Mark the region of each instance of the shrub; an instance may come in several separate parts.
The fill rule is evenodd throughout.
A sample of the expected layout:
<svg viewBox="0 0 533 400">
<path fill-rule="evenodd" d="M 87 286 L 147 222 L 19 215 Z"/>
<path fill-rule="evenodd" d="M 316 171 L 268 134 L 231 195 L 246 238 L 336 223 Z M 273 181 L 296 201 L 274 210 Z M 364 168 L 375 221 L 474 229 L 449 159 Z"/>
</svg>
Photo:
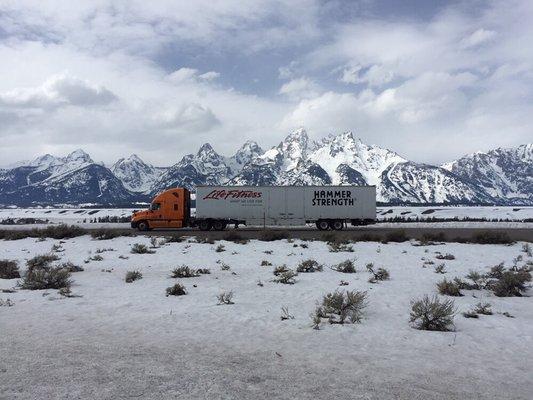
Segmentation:
<svg viewBox="0 0 533 400">
<path fill-rule="evenodd" d="M 493 267 L 492 267 L 488 273 L 486 275 L 487 278 L 500 279 L 505 271 L 505 268 L 503 262 Z"/>
<path fill-rule="evenodd" d="M 14 306 L 14 302 L 8 298 L 6 300 L 0 299 L 0 306 L 10 307 Z"/>
<path fill-rule="evenodd" d="M 331 252 L 353 252 L 354 250 L 352 246 L 345 243 L 335 242 L 330 242 L 328 245 L 330 253 Z"/>
<path fill-rule="evenodd" d="M 513 297 L 515 296 L 520 297 L 526 289 L 526 282 L 530 282 L 532 278 L 529 270 L 523 268 L 516 271 L 510 270 L 504 271 L 498 279 L 487 283 L 487 288 L 491 289 L 496 296 L 501 297 Z"/>
<path fill-rule="evenodd" d="M 232 231 L 230 231 L 225 234 L 223 238 L 224 240 L 233 242 L 239 244 L 246 244 L 250 241 L 249 240 L 244 238 L 238 232 Z"/>
<path fill-rule="evenodd" d="M 324 267 L 315 260 L 309 259 L 308 260 L 302 261 L 298 266 L 296 270 L 299 274 L 300 272 L 307 273 L 312 273 L 318 271 L 322 271 Z"/>
<path fill-rule="evenodd" d="M 100 262 L 98 261 L 103 261 L 104 258 L 99 254 L 97 254 L 93 256 L 88 258 L 88 261 L 95 261 Z"/>
<path fill-rule="evenodd" d="M 356 271 L 354 262 L 351 260 L 347 260 L 333 266 L 332 269 L 338 272 L 345 273 L 355 273 Z"/>
<path fill-rule="evenodd" d="M 273 281 L 277 283 L 288 284 L 293 284 L 296 282 L 294 278 L 298 275 L 293 270 L 288 270 L 278 275 L 278 277 Z"/>
<path fill-rule="evenodd" d="M 530 245 L 528 244 L 530 243 L 524 243 L 522 246 L 522 252 L 526 253 L 529 257 L 532 257 L 533 255 L 533 253 Z"/>
<path fill-rule="evenodd" d="M 438 265 L 434 268 L 435 273 L 444 274 L 447 272 L 445 268 L 445 264 L 443 263 Z"/>
<path fill-rule="evenodd" d="M 4 260 L 0 260 L 0 279 L 11 279 L 20 278 L 20 274 L 18 266 L 18 264 L 15 260 L 11 260 L 3 259 Z"/>
<path fill-rule="evenodd" d="M 320 329 L 320 325 L 322 321 L 322 316 L 321 318 L 322 311 L 320 307 L 317 307 L 317 308 L 314 313 L 311 314 L 312 321 L 312 325 L 313 329 L 318 330 Z"/>
<path fill-rule="evenodd" d="M 115 238 L 121 236 L 121 233 L 117 231 L 108 229 L 98 229 L 100 230 L 92 231 L 90 236 L 94 239 L 99 240 L 110 240 Z"/>
<path fill-rule="evenodd" d="M 444 280 L 438 283 L 437 282 L 437 287 L 440 294 L 445 295 L 458 297 L 456 296 L 462 296 L 459 285 L 455 282 L 444 279 Z"/>
<path fill-rule="evenodd" d="M 216 248 L 215 251 L 218 252 L 224 252 L 225 250 L 225 246 L 223 244 L 219 244 Z"/>
<path fill-rule="evenodd" d="M 395 230 L 386 234 L 384 242 L 404 242 L 409 240 L 404 230 Z"/>
<path fill-rule="evenodd" d="M 475 289 L 475 285 L 465 281 L 457 277 L 456 276 L 453 280 L 453 283 L 461 290 L 471 290 Z"/>
<path fill-rule="evenodd" d="M 491 304 L 489 303 L 481 303 L 481 302 L 477 304 L 474 310 L 475 313 L 485 315 L 492 315 L 493 313 L 491 309 Z"/>
<path fill-rule="evenodd" d="M 150 238 L 150 242 L 151 248 L 157 248 L 159 247 L 157 238 L 153 236 Z"/>
<path fill-rule="evenodd" d="M 282 306 L 281 309 L 281 314 L 280 318 L 282 321 L 290 319 L 294 319 L 294 316 L 290 314 L 289 310 L 287 306 Z"/>
<path fill-rule="evenodd" d="M 231 269 L 230 266 L 224 263 L 222 263 L 221 266 L 221 270 L 224 271 L 229 271 Z"/>
<path fill-rule="evenodd" d="M 472 242 L 480 244 L 511 244 L 512 242 L 509 236 L 506 232 L 496 231 L 484 231 L 476 234 L 472 236 Z"/>
<path fill-rule="evenodd" d="M 71 272 L 61 267 L 55 267 L 45 268 L 35 267 L 28 270 L 21 282 L 20 285 L 23 289 L 33 290 L 48 289 L 58 289 L 71 286 L 70 273 Z"/>
<path fill-rule="evenodd" d="M 177 283 L 172 286 L 167 288 L 166 291 L 166 295 L 167 297 L 172 295 L 173 296 L 177 296 L 186 295 L 187 293 L 186 289 L 185 288 L 182 284 L 178 283 Z"/>
<path fill-rule="evenodd" d="M 447 253 L 444 255 L 439 253 L 439 254 L 436 255 L 436 258 L 440 260 L 454 260 L 455 258 L 456 257 L 452 254 Z"/>
<path fill-rule="evenodd" d="M 197 271 L 196 271 L 188 266 L 184 265 L 183 266 L 175 268 L 171 273 L 171 277 L 174 278 L 184 278 L 197 277 L 201 274 Z"/>
<path fill-rule="evenodd" d="M 424 233 L 420 239 L 420 244 L 423 245 L 433 244 L 435 242 L 444 242 L 446 241 L 446 237 L 443 231 L 438 233 Z"/>
<path fill-rule="evenodd" d="M 427 294 L 420 300 L 416 301 L 412 301 L 411 305 L 410 322 L 415 329 L 434 331 L 448 331 L 453 329 L 453 320 L 456 312 L 453 300 L 445 299 L 441 302 L 436 295 L 431 299 Z"/>
<path fill-rule="evenodd" d="M 184 241 L 185 239 L 183 236 L 179 235 L 172 235 L 170 236 L 166 236 L 165 239 L 165 243 L 180 243 Z"/>
<path fill-rule="evenodd" d="M 132 246 L 131 251 L 131 253 L 136 254 L 152 254 L 156 252 L 154 251 L 149 249 L 146 245 L 138 243 L 136 243 Z"/>
<path fill-rule="evenodd" d="M 366 267 L 367 271 L 371 273 L 373 275 L 369 280 L 370 283 L 375 283 L 379 281 L 387 280 L 391 277 L 390 276 L 389 272 L 385 269 L 381 267 L 376 270 L 374 270 L 374 266 L 372 262 L 366 265 Z"/>
<path fill-rule="evenodd" d="M 283 265 L 275 267 L 274 271 L 273 272 L 274 275 L 277 276 L 281 275 L 283 273 L 288 271 L 289 270 L 285 264 L 283 264 Z"/>
<path fill-rule="evenodd" d="M 280 240 L 289 238 L 289 234 L 287 231 L 275 230 L 263 230 L 259 236 L 259 240 L 262 241 L 268 241 L 266 242 Z"/>
<path fill-rule="evenodd" d="M 112 248 L 98 248 L 94 251 L 98 254 L 101 254 L 107 252 L 111 252 L 116 251 Z"/>
<path fill-rule="evenodd" d="M 476 271 L 470 270 L 468 274 L 467 273 L 466 278 L 472 281 L 474 283 L 471 285 L 471 289 L 479 290 L 483 287 L 483 283 L 484 277 L 483 275 Z"/>
<path fill-rule="evenodd" d="M 80 266 L 76 265 L 69 261 L 68 262 L 61 264 L 61 266 L 62 268 L 67 270 L 70 272 L 79 272 L 84 271 L 84 268 Z"/>
<path fill-rule="evenodd" d="M 320 318 L 327 318 L 331 324 L 344 324 L 345 322 L 356 323 L 361 321 L 364 309 L 367 305 L 367 293 L 359 291 L 337 291 L 327 294 L 323 297 L 321 305 L 317 308 L 316 313 Z"/>
<path fill-rule="evenodd" d="M 233 291 L 228 291 L 230 292 L 221 292 L 218 296 L 217 294 L 218 303 L 219 305 L 224 304 L 230 305 L 235 303 L 232 300 L 234 294 Z"/>
<path fill-rule="evenodd" d="M 36 229 L 32 230 L 32 237 L 43 237 L 57 239 L 63 239 L 72 238 L 84 235 L 88 233 L 87 231 L 79 226 L 73 225 L 60 224 L 58 225 L 54 225 L 48 226 L 43 229 Z"/>
<path fill-rule="evenodd" d="M 213 238 L 205 236 L 205 237 L 195 237 L 196 243 L 203 244 L 214 244 L 215 242 L 215 240 Z"/>
<path fill-rule="evenodd" d="M 357 238 L 357 241 L 370 242 L 379 242 L 383 240 L 377 235 L 374 235 L 366 233 L 364 233 Z"/>
<path fill-rule="evenodd" d="M 54 244 L 51 249 L 51 252 L 64 252 L 64 250 L 61 245 L 62 244 Z"/>
<path fill-rule="evenodd" d="M 270 261 L 264 260 L 261 262 L 261 266 L 272 266 L 272 263 L 268 262 Z"/>
<path fill-rule="evenodd" d="M 199 274 L 211 274 L 211 273 L 210 269 L 206 268 L 199 268 L 195 271 Z"/>
<path fill-rule="evenodd" d="M 128 283 L 130 283 L 136 280 L 142 279 L 142 273 L 139 271 L 136 270 L 132 271 L 127 271 L 125 278 L 125 282 Z"/>
<path fill-rule="evenodd" d="M 51 262 L 56 261 L 60 259 L 57 255 L 53 254 L 42 254 L 44 255 L 39 255 L 35 256 L 27 261 L 27 265 L 29 270 L 36 268 L 45 268 L 49 266 Z"/>
<path fill-rule="evenodd" d="M 478 314 L 474 311 L 466 311 L 468 312 L 463 312 L 462 315 L 466 318 L 479 318 Z"/>
</svg>

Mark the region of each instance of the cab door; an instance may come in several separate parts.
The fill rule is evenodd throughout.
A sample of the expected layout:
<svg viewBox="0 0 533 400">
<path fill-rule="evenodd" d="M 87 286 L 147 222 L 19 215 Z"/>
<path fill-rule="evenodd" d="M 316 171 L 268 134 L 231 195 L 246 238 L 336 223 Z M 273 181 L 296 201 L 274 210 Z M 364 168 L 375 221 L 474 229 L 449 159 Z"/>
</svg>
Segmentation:
<svg viewBox="0 0 533 400">
<path fill-rule="evenodd" d="M 167 202 L 164 201 L 156 203 L 152 203 L 151 210 L 150 208 L 151 214 L 149 223 L 151 228 L 164 228 L 168 226 L 168 222 L 165 213 L 167 206 Z"/>
</svg>

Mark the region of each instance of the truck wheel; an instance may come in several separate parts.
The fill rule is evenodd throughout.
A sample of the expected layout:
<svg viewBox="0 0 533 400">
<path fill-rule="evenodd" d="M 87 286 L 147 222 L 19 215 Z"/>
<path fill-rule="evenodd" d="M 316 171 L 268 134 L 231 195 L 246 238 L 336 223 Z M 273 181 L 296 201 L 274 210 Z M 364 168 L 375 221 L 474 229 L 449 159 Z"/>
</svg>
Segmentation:
<svg viewBox="0 0 533 400">
<path fill-rule="evenodd" d="M 219 220 L 215 220 L 212 225 L 213 229 L 217 231 L 221 231 L 225 229 L 226 225 L 225 221 Z"/>
<path fill-rule="evenodd" d="M 203 231 L 207 231 L 211 229 L 212 225 L 210 221 L 206 220 L 203 220 L 198 223 L 198 225 L 199 229 Z"/>
<path fill-rule="evenodd" d="M 328 221 L 324 220 L 320 220 L 316 222 L 316 225 L 319 230 L 326 230 L 330 228 Z"/>
<path fill-rule="evenodd" d="M 149 230 L 149 226 L 147 221 L 140 221 L 137 225 L 137 229 L 140 231 L 147 231 Z"/>
<path fill-rule="evenodd" d="M 335 220 L 330 222 L 330 228 L 334 230 L 342 230 L 344 226 L 344 224 L 342 220 Z"/>
</svg>

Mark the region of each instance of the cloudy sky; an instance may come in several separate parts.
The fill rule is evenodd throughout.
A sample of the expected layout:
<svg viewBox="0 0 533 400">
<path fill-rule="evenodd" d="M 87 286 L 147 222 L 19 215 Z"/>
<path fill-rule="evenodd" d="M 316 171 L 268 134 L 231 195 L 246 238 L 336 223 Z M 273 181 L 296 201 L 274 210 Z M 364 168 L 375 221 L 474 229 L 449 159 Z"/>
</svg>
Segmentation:
<svg viewBox="0 0 533 400">
<path fill-rule="evenodd" d="M 440 163 L 474 151 L 533 142 L 533 0 L 482 1 L 372 0 L 274 0 L 115 1 L 97 0 L 58 1 L 0 0 L 0 166 L 45 153 L 60 155 L 81 147 L 91 154 L 94 159 L 108 163 L 135 152 L 156 165 L 169 165 L 208 141 L 222 154 L 230 154 L 247 139 L 254 139 L 265 148 L 276 144 L 294 128 L 304 126 L 313 140 L 349 129 L 365 142 L 390 148 L 415 161 Z"/>
</svg>

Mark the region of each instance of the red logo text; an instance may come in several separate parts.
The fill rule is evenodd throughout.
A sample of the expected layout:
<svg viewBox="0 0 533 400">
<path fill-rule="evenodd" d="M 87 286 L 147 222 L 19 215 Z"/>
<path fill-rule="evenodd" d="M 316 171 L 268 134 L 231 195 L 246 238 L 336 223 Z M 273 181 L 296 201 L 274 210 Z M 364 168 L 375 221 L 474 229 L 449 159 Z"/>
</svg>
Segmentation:
<svg viewBox="0 0 533 400">
<path fill-rule="evenodd" d="M 261 198 L 263 193 L 251 190 L 226 190 L 213 190 L 202 199 L 213 199 L 218 200 L 223 199 L 254 198 Z"/>
</svg>

